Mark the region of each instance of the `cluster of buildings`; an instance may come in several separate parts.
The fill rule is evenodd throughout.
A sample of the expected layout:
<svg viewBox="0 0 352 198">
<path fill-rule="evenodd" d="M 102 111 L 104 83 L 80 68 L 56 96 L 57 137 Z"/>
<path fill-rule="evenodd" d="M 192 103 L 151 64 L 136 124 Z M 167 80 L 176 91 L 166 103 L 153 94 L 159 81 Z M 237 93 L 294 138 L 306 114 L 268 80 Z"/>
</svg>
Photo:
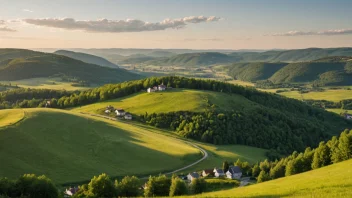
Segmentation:
<svg viewBox="0 0 352 198">
<path fill-rule="evenodd" d="M 236 166 L 230 166 L 228 171 L 226 172 L 225 173 L 223 169 L 218 169 L 218 168 L 203 170 L 201 174 L 197 173 L 198 172 L 189 173 L 186 178 L 183 178 L 191 182 L 193 179 L 197 179 L 201 177 L 209 177 L 222 178 L 235 179 L 239 180 L 242 176 L 242 172 L 240 167 Z"/>
<path fill-rule="evenodd" d="M 127 120 L 132 120 L 132 115 L 124 110 L 124 109 L 119 108 L 115 109 L 113 106 L 109 105 L 110 106 L 107 106 L 104 112 L 106 113 L 104 114 L 110 114 L 114 112 L 117 115 L 115 116 L 122 117 Z"/>
<path fill-rule="evenodd" d="M 165 91 L 167 87 L 162 83 L 161 85 L 155 86 L 147 89 L 147 91 L 148 93 L 160 91 Z"/>
</svg>

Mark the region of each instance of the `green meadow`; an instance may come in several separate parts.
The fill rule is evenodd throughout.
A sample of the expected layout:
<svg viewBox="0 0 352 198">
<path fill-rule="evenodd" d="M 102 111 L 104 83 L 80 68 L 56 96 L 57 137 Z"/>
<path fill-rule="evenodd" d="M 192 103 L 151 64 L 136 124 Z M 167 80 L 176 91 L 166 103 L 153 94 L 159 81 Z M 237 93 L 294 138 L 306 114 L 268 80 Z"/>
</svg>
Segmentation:
<svg viewBox="0 0 352 198">
<path fill-rule="evenodd" d="M 45 174 L 54 181 L 58 183 L 76 182 L 88 180 L 94 176 L 104 172 L 112 176 L 157 174 L 161 172 L 177 169 L 194 162 L 202 157 L 199 150 L 175 138 L 156 133 L 151 129 L 146 130 L 129 124 L 90 117 L 58 110 L 26 109 L 26 118 L 17 124 L 0 129 L 0 154 L 1 162 L 0 176 L 14 178 L 26 173 Z M 16 114 L 19 110 L 9 110 Z M 2 117 L 2 124 L 3 120 L 7 117 Z"/>
<path fill-rule="evenodd" d="M 352 197 L 352 169 L 351 171 L 352 163 L 352 159 L 347 161 L 335 164 L 315 170 L 300 174 L 295 175 L 249 186 L 216 192 L 206 193 L 196 196 L 199 197 L 237 197 L 258 198 L 262 198 L 266 197 L 270 198 L 287 197 L 334 197 L 338 198 L 343 197 Z"/>
<path fill-rule="evenodd" d="M 24 114 L 25 114 L 23 110 L 19 109 L 14 109 L 16 110 L 1 110 L 0 113 L 0 129 L 1 127 L 5 127 L 11 125 L 12 125 L 20 121 L 24 118 Z"/>
<path fill-rule="evenodd" d="M 126 111 L 140 115 L 146 112 L 150 113 L 154 113 L 180 111 L 186 111 L 201 112 L 205 110 L 209 104 L 215 104 L 215 106 L 221 110 L 224 110 L 240 108 L 249 107 L 252 102 L 243 97 L 238 95 L 207 91 L 182 89 L 173 89 L 168 91 L 148 93 L 140 93 L 125 97 L 107 101 L 95 103 L 90 105 L 80 107 L 73 109 L 74 112 L 78 112 L 101 113 L 109 104 L 117 108 L 122 108 Z"/>
</svg>

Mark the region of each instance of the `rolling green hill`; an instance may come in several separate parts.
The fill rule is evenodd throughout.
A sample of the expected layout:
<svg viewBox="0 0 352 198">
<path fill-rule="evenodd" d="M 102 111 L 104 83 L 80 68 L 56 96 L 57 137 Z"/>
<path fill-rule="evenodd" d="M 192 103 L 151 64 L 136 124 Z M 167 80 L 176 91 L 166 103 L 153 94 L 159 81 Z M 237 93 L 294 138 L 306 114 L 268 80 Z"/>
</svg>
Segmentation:
<svg viewBox="0 0 352 198">
<path fill-rule="evenodd" d="M 232 62 L 236 62 L 238 59 L 234 57 L 228 56 L 228 55 L 216 52 L 204 52 L 202 53 L 192 53 L 182 54 L 174 56 L 167 58 L 163 58 L 144 62 L 144 64 L 148 65 L 167 66 L 184 66 L 189 67 L 202 66 L 206 66 L 218 64 L 227 64 Z"/>
<path fill-rule="evenodd" d="M 101 57 L 89 54 L 77 52 L 64 50 L 59 50 L 53 53 L 60 55 L 61 55 L 72 58 L 78 60 L 88 63 L 97 65 L 102 66 L 113 68 L 118 68 L 118 66 L 105 59 Z"/>
<path fill-rule="evenodd" d="M 352 61 L 352 57 L 328 57 L 308 62 L 286 63 L 237 63 L 228 67 L 228 74 L 236 79 L 254 82 L 260 80 L 269 80 L 275 84 L 284 83 L 313 83 L 321 85 L 352 85 L 352 74 L 351 69 Z"/>
<path fill-rule="evenodd" d="M 73 111 L 79 112 L 102 113 L 106 106 L 111 105 L 117 108 L 122 108 L 134 114 L 140 115 L 146 113 L 164 113 L 177 111 L 181 111 L 204 112 L 206 109 L 209 102 L 216 105 L 219 110 L 225 111 L 228 109 L 241 109 L 246 107 L 249 108 L 255 104 L 248 100 L 244 97 L 239 95 L 212 92 L 210 91 L 193 90 L 181 89 L 174 89 L 170 91 L 150 93 L 140 93 L 130 96 L 118 99 L 95 103 L 93 104 L 73 109 Z"/>
<path fill-rule="evenodd" d="M 114 176 L 158 174 L 163 171 L 176 169 L 189 164 L 201 158 L 199 150 L 177 139 L 157 133 L 157 129 L 139 127 L 124 123 L 97 118 L 88 117 L 81 114 L 75 114 L 64 111 L 43 109 L 23 109 L 17 110 L 0 111 L 0 123 L 4 124 L 4 120 L 16 120 L 12 114 L 16 115 L 25 112 L 25 119 L 14 125 L 0 129 L 0 158 L 5 160 L 1 160 L 0 177 L 16 178 L 20 175 L 27 173 L 44 174 L 58 183 L 75 182 L 89 179 L 94 175 L 104 172 Z"/>
<path fill-rule="evenodd" d="M 230 55 L 241 59 L 241 62 L 259 62 L 257 61 L 266 62 L 296 62 L 311 61 L 322 58 L 326 57 L 337 56 L 352 56 L 352 48 L 308 48 L 306 49 L 284 50 L 271 51 L 261 52 L 239 52 L 231 53 Z"/>
<path fill-rule="evenodd" d="M 4 49 L 0 49 L 0 62 L 4 62 L 2 64 L 9 62 L 11 59 L 22 58 L 26 58 L 35 56 L 39 56 L 44 55 L 44 53 L 30 50 L 20 49 L 12 49 L 2 48 Z"/>
<path fill-rule="evenodd" d="M 351 189 L 352 183 L 352 171 L 350 168 L 352 165 L 352 160 L 347 160 L 349 161 L 342 162 L 308 172 L 274 180 L 241 188 L 201 194 L 201 195 L 195 197 L 246 197 L 250 198 L 269 197 L 335 197 L 351 197 L 352 193 Z"/>
<path fill-rule="evenodd" d="M 0 63 L 0 81 L 7 81 L 18 80 L 42 77 L 51 77 L 55 76 L 68 78 L 69 80 L 84 81 L 91 83 L 97 83 L 97 84 L 113 82 L 121 82 L 140 78 L 140 76 L 129 72 L 123 69 L 116 69 L 108 68 L 92 64 L 90 64 L 64 56 L 53 54 L 41 54 L 36 56 L 16 58 L 9 61 L 4 61 Z M 24 52 L 28 53 L 30 52 L 26 51 Z"/>
</svg>

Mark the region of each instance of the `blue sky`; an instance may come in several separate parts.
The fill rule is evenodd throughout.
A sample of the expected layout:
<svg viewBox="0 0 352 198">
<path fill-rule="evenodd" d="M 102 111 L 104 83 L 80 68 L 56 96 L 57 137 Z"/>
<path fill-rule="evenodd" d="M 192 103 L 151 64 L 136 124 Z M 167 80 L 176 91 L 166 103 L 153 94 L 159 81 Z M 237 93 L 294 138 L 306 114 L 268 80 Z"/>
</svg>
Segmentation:
<svg viewBox="0 0 352 198">
<path fill-rule="evenodd" d="M 36 47 L 61 48 L 72 48 L 76 47 L 89 48 L 105 48 L 109 47 L 130 48 L 178 48 L 209 49 L 215 48 L 224 49 L 262 49 L 285 48 L 330 47 L 352 47 L 352 13 L 350 9 L 352 5 L 352 1 L 348 0 L 298 0 L 294 1 L 284 0 L 192 0 L 179 0 L 175 1 L 157 0 L 125 0 L 121 1 L 103 0 L 46 1 L 42 0 L 16 0 L 12 1 L 0 0 L 0 46 L 8 47 L 32 48 Z M 128 19 L 138 20 L 138 28 L 131 21 L 123 22 Z M 159 25 L 166 19 L 172 19 L 167 24 Z M 204 18 L 189 19 L 185 18 L 191 16 L 195 17 L 204 16 Z M 75 20 L 68 23 L 63 18 L 69 18 Z M 108 19 L 107 23 L 98 20 L 102 19 Z"/>
</svg>

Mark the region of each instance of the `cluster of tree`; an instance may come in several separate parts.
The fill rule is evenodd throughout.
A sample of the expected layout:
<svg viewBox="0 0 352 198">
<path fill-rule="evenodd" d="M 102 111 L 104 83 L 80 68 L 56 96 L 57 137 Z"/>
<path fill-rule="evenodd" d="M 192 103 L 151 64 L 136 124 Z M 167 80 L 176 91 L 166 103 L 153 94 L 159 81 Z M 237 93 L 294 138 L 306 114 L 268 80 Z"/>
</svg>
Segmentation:
<svg viewBox="0 0 352 198">
<path fill-rule="evenodd" d="M 330 125 L 319 121 L 315 119 L 300 117 L 262 106 L 257 106 L 252 108 L 247 108 L 237 111 L 230 111 L 221 113 L 211 110 L 202 113 L 190 112 L 177 112 L 145 114 L 140 116 L 139 120 L 150 125 L 162 128 L 169 128 L 176 131 L 181 137 L 189 138 L 204 142 L 215 144 L 239 144 L 252 146 L 267 149 L 272 149 L 276 151 L 268 153 L 272 156 L 274 153 L 283 154 L 288 154 L 296 150 L 302 151 L 308 146 L 317 146 L 320 141 L 328 139 L 331 136 L 326 132 L 331 130 Z M 279 155 L 274 155 L 269 158 L 275 158 Z"/>
<path fill-rule="evenodd" d="M 142 183 L 137 177 L 133 176 L 132 177 L 128 176 L 124 177 L 119 183 L 116 179 L 114 183 L 107 174 L 101 174 L 101 175 L 93 177 L 90 182 L 79 187 L 79 191 L 72 197 L 135 197 L 143 195 L 146 197 L 167 196 L 177 196 L 191 194 L 198 194 L 206 191 L 207 185 L 205 179 L 194 179 L 189 186 L 186 182 L 177 176 L 173 174 L 172 178 L 167 177 L 164 175 L 155 176 L 151 176 L 145 185 L 143 186 L 144 190 L 142 188 Z"/>
<path fill-rule="evenodd" d="M 262 162 L 255 164 L 252 168 L 252 176 L 257 178 L 258 182 L 262 182 L 266 181 L 296 174 L 312 170 L 332 164 L 347 160 L 352 158 L 352 130 L 344 130 L 339 137 L 339 138 L 335 136 L 330 140 L 326 142 L 321 141 L 317 148 L 313 149 L 307 147 L 304 152 L 299 153 L 295 151 L 287 157 L 282 158 L 278 160 L 272 161 L 266 160 Z"/>
<path fill-rule="evenodd" d="M 337 109 L 352 110 L 352 99 L 345 99 L 347 100 L 342 100 L 338 102 L 329 101 L 325 100 L 305 100 L 306 103 L 315 107 L 320 108 L 333 108 Z"/>
<path fill-rule="evenodd" d="M 300 88 L 301 86 L 297 84 L 283 83 L 274 84 L 272 81 L 268 80 L 263 80 L 259 81 L 256 81 L 255 86 L 256 88 L 265 89 L 271 89 L 288 88 Z"/>
<path fill-rule="evenodd" d="M 0 178 L 0 196 L 9 197 L 21 197 L 36 198 L 40 197 L 45 198 L 57 198 L 59 195 L 58 190 L 51 180 L 45 176 L 37 176 L 33 174 L 26 174 L 15 180 L 11 180 L 7 178 Z"/>
<path fill-rule="evenodd" d="M 30 108 L 41 107 L 45 106 L 46 102 L 48 101 L 52 101 L 53 103 L 52 107 L 57 107 L 55 104 L 56 98 L 60 98 L 64 96 L 68 96 L 72 94 L 72 92 L 68 92 L 64 90 L 57 90 L 41 89 L 19 88 L 17 89 L 11 89 L 6 91 L 0 92 L 0 109 L 17 108 Z"/>
</svg>

